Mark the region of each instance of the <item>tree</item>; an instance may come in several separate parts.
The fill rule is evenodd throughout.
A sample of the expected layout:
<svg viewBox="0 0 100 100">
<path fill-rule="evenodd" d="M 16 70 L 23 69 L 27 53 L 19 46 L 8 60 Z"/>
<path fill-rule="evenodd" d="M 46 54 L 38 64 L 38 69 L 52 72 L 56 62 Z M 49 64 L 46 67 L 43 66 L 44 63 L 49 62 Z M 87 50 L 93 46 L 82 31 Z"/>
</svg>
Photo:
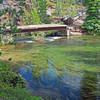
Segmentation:
<svg viewBox="0 0 100 100">
<path fill-rule="evenodd" d="M 2 44 L 4 44 L 4 42 L 12 44 L 13 42 L 14 44 L 13 34 L 11 34 L 7 35 L 6 39 L 5 36 L 7 34 L 7 30 L 6 32 L 8 25 L 9 27 L 12 33 L 13 32 L 19 32 L 20 30 L 15 27 L 19 24 L 20 24 L 20 20 L 22 15 L 23 15 L 24 11 L 23 12 L 23 7 L 27 5 L 26 4 L 25 0 L 13 0 L 13 2 L 11 4 L 7 1 L 9 0 L 0 0 L 0 35 L 1 33 L 0 42 Z"/>
<path fill-rule="evenodd" d="M 57 0 L 56 3 L 56 14 L 57 16 L 61 16 L 61 0 Z"/>
<path fill-rule="evenodd" d="M 83 23 L 83 28 L 90 34 L 95 34 L 100 33 L 100 0 L 89 0 L 88 8 L 87 12 L 87 16 L 84 24 Z"/>
<path fill-rule="evenodd" d="M 24 10 L 23 23 L 26 25 L 34 25 L 41 24 L 40 18 L 38 13 L 37 12 L 36 8 L 32 8 L 29 13 L 25 8 Z"/>
<path fill-rule="evenodd" d="M 47 15 L 46 9 L 47 5 L 47 0 L 37 0 L 37 9 L 40 16 L 40 19 L 42 23 L 49 23 L 50 20 L 48 16 Z"/>
<path fill-rule="evenodd" d="M 14 28 L 13 32 L 14 31 L 16 31 L 15 28 L 16 26 L 20 20 L 20 16 L 22 16 L 24 12 L 23 9 L 24 6 L 26 6 L 26 4 L 24 0 L 23 1 L 21 0 L 16 1 L 18 0 L 14 0 L 12 5 L 7 4 L 5 7 L 2 1 L 1 5 L 4 7 L 1 9 L 0 10 L 0 25 L 1 23 L 0 28 L 0 34 L 2 34 L 6 33 L 5 30 L 7 26 L 11 26 L 10 27 L 12 30 Z M 16 7 L 15 5 L 16 3 Z M 5 17 L 6 16 L 8 17 Z M 5 20 L 7 21 L 4 21 Z"/>
<path fill-rule="evenodd" d="M 65 16 L 70 17 L 74 17 L 77 13 L 76 6 L 73 6 L 74 2 L 75 4 L 74 0 L 62 0 L 64 1 L 60 0 L 56 0 L 56 7 L 55 12 L 56 16 L 61 17 Z"/>
<path fill-rule="evenodd" d="M 83 5 L 86 6 L 89 4 L 89 0 L 82 0 Z"/>
</svg>

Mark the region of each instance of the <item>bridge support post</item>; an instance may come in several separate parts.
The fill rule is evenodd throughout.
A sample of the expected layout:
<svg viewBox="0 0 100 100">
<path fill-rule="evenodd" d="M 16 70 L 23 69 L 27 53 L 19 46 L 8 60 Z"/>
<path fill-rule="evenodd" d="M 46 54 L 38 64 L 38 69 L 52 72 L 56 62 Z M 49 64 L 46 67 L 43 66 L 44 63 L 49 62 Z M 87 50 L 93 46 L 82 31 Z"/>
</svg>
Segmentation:
<svg viewBox="0 0 100 100">
<path fill-rule="evenodd" d="M 66 27 L 67 36 L 70 36 L 70 28 Z"/>
<path fill-rule="evenodd" d="M 70 34 L 70 30 L 68 28 L 67 32 L 67 36 L 71 35 Z"/>
</svg>

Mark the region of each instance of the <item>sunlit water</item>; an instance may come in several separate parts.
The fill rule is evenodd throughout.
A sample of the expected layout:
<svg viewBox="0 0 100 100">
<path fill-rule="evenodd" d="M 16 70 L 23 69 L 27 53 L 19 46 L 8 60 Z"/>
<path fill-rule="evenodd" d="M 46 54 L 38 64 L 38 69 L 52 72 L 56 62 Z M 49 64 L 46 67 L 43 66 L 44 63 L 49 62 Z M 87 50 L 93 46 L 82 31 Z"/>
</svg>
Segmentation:
<svg viewBox="0 0 100 100">
<path fill-rule="evenodd" d="M 24 41 L 24 45 L 22 41 L 17 44 L 12 48 L 10 46 L 9 50 L 7 47 L 6 53 L 3 57 L 7 58 L 8 59 L 7 57 L 11 57 L 13 58 L 12 62 L 20 63 L 20 67 L 18 71 L 18 72 L 25 80 L 31 93 L 36 96 L 41 96 L 46 100 L 100 100 L 100 38 L 95 38 L 94 40 L 94 37 L 90 38 L 85 37 L 81 39 L 80 38 L 72 39 L 63 39 L 57 40 L 54 38 L 47 38 L 45 42 L 37 44 L 34 46 L 32 41 L 30 42 Z M 14 51 L 13 52 L 10 50 L 14 49 Z M 12 56 L 8 56 L 11 55 L 12 53 Z"/>
</svg>

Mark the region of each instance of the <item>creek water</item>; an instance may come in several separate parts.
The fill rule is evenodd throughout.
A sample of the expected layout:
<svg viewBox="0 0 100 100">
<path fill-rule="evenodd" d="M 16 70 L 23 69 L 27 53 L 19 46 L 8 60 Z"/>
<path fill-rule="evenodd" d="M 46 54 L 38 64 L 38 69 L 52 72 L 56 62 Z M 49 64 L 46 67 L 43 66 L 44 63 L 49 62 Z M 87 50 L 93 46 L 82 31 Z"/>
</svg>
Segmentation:
<svg viewBox="0 0 100 100">
<path fill-rule="evenodd" d="M 79 38 L 61 39 L 60 37 L 58 41 L 56 36 L 56 38 L 48 38 L 45 40 L 47 41 L 42 43 L 28 42 L 24 40 L 24 43 L 18 43 L 14 46 L 9 46 L 11 47 L 6 48 L 5 53 L 0 59 L 4 60 L 10 58 L 8 57 L 12 58 L 11 64 L 12 63 L 18 63 L 20 67 L 19 68 L 18 72 L 25 80 L 28 86 L 28 90 L 35 96 L 40 96 L 45 100 L 100 100 L 100 38 L 98 37 L 92 37 L 84 36 L 86 37 Z"/>
<path fill-rule="evenodd" d="M 38 79 L 34 79 L 36 78 L 32 75 L 31 67 L 30 65 L 29 69 L 25 68 L 21 68 L 20 67 L 19 72 L 26 81 L 28 85 L 28 89 L 30 89 L 33 94 L 39 96 L 41 96 L 46 99 L 47 98 L 54 100 L 80 100 L 80 91 L 79 93 L 80 87 L 80 82 L 82 78 L 80 76 L 76 76 L 78 77 L 65 73 L 60 76 L 57 75 L 57 71 L 49 61 L 48 62 L 48 68 L 46 73 L 45 75 L 44 70 L 41 70 L 40 77 Z"/>
</svg>

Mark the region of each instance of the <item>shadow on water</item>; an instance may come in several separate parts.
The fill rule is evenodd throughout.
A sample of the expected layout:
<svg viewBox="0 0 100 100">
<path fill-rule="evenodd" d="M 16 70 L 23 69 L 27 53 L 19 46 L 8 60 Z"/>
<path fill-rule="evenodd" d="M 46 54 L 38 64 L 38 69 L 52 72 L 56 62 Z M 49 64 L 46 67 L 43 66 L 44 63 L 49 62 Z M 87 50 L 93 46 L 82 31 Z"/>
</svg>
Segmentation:
<svg viewBox="0 0 100 100">
<path fill-rule="evenodd" d="M 46 74 L 44 70 L 41 70 L 40 76 L 39 76 L 37 80 L 34 75 L 32 73 L 32 69 L 31 65 L 28 70 L 28 68 L 20 68 L 19 70 L 19 74 L 25 79 L 27 84 L 28 84 L 28 88 L 33 94 L 33 95 L 37 96 L 41 96 L 45 99 L 43 100 L 100 100 L 100 99 L 98 99 L 97 95 L 94 93 L 93 92 L 97 90 L 98 85 L 97 85 L 98 83 L 97 74 L 93 73 L 84 72 L 83 76 L 74 76 L 70 74 L 62 72 L 64 73 L 60 75 L 58 75 L 57 71 L 53 66 L 50 60 L 48 60 L 48 68 L 46 72 Z"/>
</svg>

